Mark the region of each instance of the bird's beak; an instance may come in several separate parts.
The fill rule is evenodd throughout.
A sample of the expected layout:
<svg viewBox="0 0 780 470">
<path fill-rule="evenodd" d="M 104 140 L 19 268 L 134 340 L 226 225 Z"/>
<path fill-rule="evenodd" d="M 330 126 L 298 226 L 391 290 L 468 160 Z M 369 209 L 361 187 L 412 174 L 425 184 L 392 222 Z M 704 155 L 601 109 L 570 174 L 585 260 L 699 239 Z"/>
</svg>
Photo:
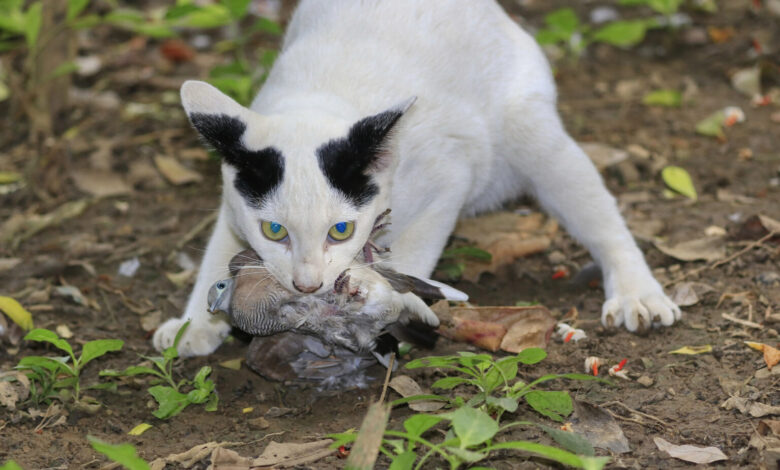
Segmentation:
<svg viewBox="0 0 780 470">
<path fill-rule="evenodd" d="M 213 315 L 217 313 L 218 312 L 219 298 L 217 298 L 208 308 L 208 312 Z"/>
</svg>

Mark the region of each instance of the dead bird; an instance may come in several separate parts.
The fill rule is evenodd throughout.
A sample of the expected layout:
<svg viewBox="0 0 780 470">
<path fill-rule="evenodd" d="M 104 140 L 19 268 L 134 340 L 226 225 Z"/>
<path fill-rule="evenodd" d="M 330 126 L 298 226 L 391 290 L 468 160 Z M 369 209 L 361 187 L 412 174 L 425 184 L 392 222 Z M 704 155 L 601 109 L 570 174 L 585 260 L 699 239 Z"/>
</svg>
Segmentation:
<svg viewBox="0 0 780 470">
<path fill-rule="evenodd" d="M 264 336 L 290 331 L 318 336 L 326 343 L 337 345 L 356 352 L 373 351 L 378 335 L 397 322 L 404 324 L 414 320 L 436 328 L 440 321 L 420 297 L 435 299 L 467 300 L 466 294 L 436 281 L 417 279 L 377 265 L 354 264 L 337 279 L 332 291 L 318 295 L 299 294 L 286 290 L 265 267 L 261 258 L 253 250 L 246 250 L 233 257 L 229 266 L 232 277 L 216 282 L 208 293 L 209 312 L 224 312 L 234 326 L 250 334 Z"/>
</svg>

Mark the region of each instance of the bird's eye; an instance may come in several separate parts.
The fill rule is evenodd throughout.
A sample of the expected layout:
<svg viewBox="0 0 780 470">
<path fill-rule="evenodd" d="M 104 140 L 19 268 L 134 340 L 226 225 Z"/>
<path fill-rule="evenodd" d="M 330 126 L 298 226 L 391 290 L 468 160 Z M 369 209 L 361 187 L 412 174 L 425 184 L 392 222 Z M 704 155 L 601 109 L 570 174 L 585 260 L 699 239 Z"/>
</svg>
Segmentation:
<svg viewBox="0 0 780 470">
<path fill-rule="evenodd" d="M 216 287 L 218 288 L 216 289 L 222 290 L 226 288 L 226 284 L 223 282 L 219 282 Z"/>
<path fill-rule="evenodd" d="M 286 228 L 282 225 L 277 222 L 266 221 L 262 221 L 261 226 L 261 230 L 264 236 L 272 241 L 281 242 L 286 240 L 288 236 L 288 232 Z"/>
<path fill-rule="evenodd" d="M 328 232 L 328 236 L 331 241 L 338 242 L 342 242 L 350 238 L 354 231 L 355 226 L 354 222 L 340 222 L 335 224 L 330 228 Z"/>
</svg>

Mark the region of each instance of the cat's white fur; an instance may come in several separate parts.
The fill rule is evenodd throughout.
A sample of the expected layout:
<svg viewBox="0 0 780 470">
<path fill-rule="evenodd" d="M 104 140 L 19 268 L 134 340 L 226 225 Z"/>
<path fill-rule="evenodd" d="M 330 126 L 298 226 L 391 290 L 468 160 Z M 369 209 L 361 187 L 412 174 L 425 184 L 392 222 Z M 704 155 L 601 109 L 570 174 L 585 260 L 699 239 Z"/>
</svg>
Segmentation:
<svg viewBox="0 0 780 470">
<path fill-rule="evenodd" d="M 303 0 L 289 25 L 282 50 L 266 83 L 248 110 L 203 82 L 187 82 L 181 91 L 185 111 L 228 115 L 241 118 L 248 126 L 242 142 L 252 150 L 274 145 L 285 156 L 284 182 L 259 211 L 249 207 L 232 185 L 235 169 L 223 163 L 224 194 L 219 216 L 184 316 L 162 324 L 153 338 L 157 349 L 169 346 L 183 321 L 192 320 L 179 348 L 182 356 L 212 353 L 230 331 L 227 323 L 206 313 L 206 294 L 213 281 L 226 277 L 229 258 L 249 245 L 261 254 L 272 273 L 285 285 L 324 286 L 318 291 L 326 290 L 360 250 L 378 213 L 391 206 L 392 222 L 384 241 L 393 248 L 388 262 L 399 271 L 421 277 L 429 277 L 458 218 L 493 209 L 525 192 L 535 195 L 546 210 L 560 220 L 569 232 L 587 247 L 603 269 L 606 297 L 601 320 L 634 331 L 645 325 L 670 325 L 680 318 L 680 309 L 667 297 L 649 269 L 593 164 L 563 128 L 556 109 L 556 91 L 548 63 L 534 39 L 517 26 L 493 0 Z M 384 168 L 373 174 L 381 189 L 380 194 L 360 211 L 329 186 L 318 165 L 315 150 L 326 141 L 343 136 L 354 122 L 406 102 L 416 95 L 417 101 L 400 119 L 392 135 Z M 336 222 L 356 220 L 356 233 L 348 243 L 329 244 L 324 241 L 328 228 Z M 261 236 L 259 220 L 278 221 L 288 228 L 291 239 L 289 246 L 270 241 Z"/>
</svg>

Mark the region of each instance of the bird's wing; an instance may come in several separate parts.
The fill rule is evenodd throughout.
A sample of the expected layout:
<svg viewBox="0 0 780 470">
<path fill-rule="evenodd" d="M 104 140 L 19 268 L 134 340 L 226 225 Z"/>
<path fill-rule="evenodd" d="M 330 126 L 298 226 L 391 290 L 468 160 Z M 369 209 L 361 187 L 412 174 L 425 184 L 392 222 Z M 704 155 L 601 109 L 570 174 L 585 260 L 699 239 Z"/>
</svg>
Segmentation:
<svg viewBox="0 0 780 470">
<path fill-rule="evenodd" d="M 263 266 L 264 264 L 262 259 L 253 249 L 246 249 L 233 256 L 228 266 L 231 276 L 235 276 L 242 267 L 247 266 Z"/>
<path fill-rule="evenodd" d="M 440 282 L 428 279 L 422 279 L 412 276 L 400 273 L 389 268 L 374 265 L 372 268 L 382 275 L 390 284 L 393 289 L 399 292 L 404 293 L 410 292 L 422 298 L 435 299 L 444 299 L 456 301 L 464 301 L 468 300 L 468 295 L 463 292 L 449 286 Z"/>
</svg>

